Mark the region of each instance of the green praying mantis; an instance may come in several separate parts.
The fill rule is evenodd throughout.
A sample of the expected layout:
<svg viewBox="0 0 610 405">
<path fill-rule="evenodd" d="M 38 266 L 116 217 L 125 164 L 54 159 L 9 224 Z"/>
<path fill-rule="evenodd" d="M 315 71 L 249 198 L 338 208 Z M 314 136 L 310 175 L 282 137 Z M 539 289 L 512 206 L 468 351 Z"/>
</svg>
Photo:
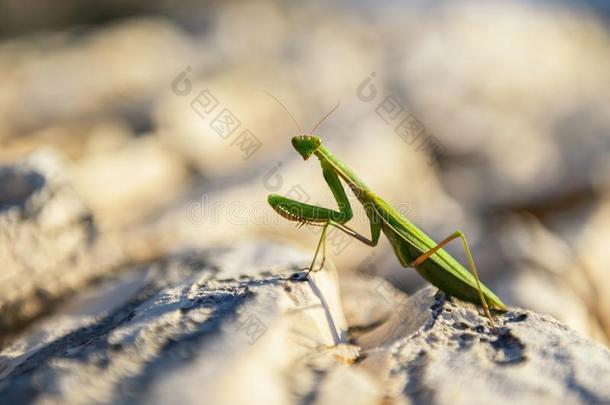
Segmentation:
<svg viewBox="0 0 610 405">
<path fill-rule="evenodd" d="M 268 195 L 268 202 L 277 213 L 287 219 L 296 222 L 300 225 L 322 226 L 321 236 L 306 275 L 313 271 L 318 256 L 322 248 L 322 260 L 318 270 L 322 268 L 326 257 L 326 236 L 328 227 L 333 226 L 369 246 L 374 247 L 378 244 L 382 231 L 392 246 L 396 256 L 403 267 L 413 268 L 426 280 L 448 295 L 482 306 L 493 327 L 494 323 L 489 309 L 506 311 L 506 306 L 493 292 L 480 281 L 473 257 L 464 234 L 457 230 L 438 244 L 374 192 L 323 145 L 321 139 L 313 134 L 320 125 L 337 108 L 338 104 L 318 122 L 308 134 L 304 134 L 297 121 L 283 104 L 275 97 L 269 94 L 283 107 L 297 127 L 299 135 L 292 137 L 292 145 L 305 161 L 315 155 L 319 160 L 324 178 L 334 197 L 338 206 L 338 210 L 307 204 L 275 194 Z M 370 239 L 360 234 L 347 225 L 353 215 L 342 181 L 347 184 L 363 207 L 370 223 Z M 461 239 L 469 264 L 471 273 L 443 248 L 457 238 Z"/>
</svg>

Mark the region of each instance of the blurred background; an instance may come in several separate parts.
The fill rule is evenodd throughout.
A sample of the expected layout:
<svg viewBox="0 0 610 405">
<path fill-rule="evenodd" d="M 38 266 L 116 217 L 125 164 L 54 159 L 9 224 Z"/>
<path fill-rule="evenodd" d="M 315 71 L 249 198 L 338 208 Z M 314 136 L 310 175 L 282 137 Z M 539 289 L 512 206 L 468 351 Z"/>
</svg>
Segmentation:
<svg viewBox="0 0 610 405">
<path fill-rule="evenodd" d="M 180 1 L 166 2 L 124 1 L 56 2 L 4 0 L 0 4 L 0 161 L 5 166 L 28 159 L 51 160 L 91 212 L 92 227 L 121 261 L 140 264 L 185 248 L 236 244 L 255 239 L 275 240 L 313 252 L 320 230 L 300 228 L 276 215 L 266 204 L 267 193 L 279 193 L 311 203 L 335 207 L 316 160 L 303 161 L 290 146 L 290 138 L 298 132 L 288 114 L 265 91 L 283 101 L 306 133 L 340 100 L 340 106 L 315 133 L 376 192 L 438 241 L 460 228 L 468 237 L 482 277 L 509 304 L 548 313 L 606 345 L 610 336 L 610 212 L 610 6 L 607 2 L 496 1 L 378 2 Z M 425 284 L 414 271 L 401 268 L 385 238 L 374 250 L 335 232 L 329 235 L 329 255 L 346 281 L 352 273 L 382 276 L 404 291 L 413 292 Z M 368 235 L 368 222 L 356 203 L 354 227 Z M 464 261 L 459 242 L 447 248 Z M 0 205 L 9 204 L 13 194 L 5 192 Z"/>
</svg>

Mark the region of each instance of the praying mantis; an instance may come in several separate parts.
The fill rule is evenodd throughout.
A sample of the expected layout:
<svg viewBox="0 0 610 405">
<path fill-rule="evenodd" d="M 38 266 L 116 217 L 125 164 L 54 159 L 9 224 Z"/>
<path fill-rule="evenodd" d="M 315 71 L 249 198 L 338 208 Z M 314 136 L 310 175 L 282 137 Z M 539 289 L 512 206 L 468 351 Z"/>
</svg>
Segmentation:
<svg viewBox="0 0 610 405">
<path fill-rule="evenodd" d="M 406 268 L 413 268 L 426 280 L 448 295 L 482 306 L 493 328 L 494 322 L 489 309 L 507 311 L 506 305 L 493 292 L 480 281 L 473 257 L 465 236 L 461 231 L 456 231 L 438 244 L 374 192 L 323 145 L 321 139 L 313 134 L 322 122 L 334 112 L 338 104 L 318 122 L 308 134 L 304 134 L 297 121 L 283 104 L 274 96 L 269 94 L 282 106 L 292 119 L 300 134 L 291 138 L 292 145 L 305 161 L 314 156 L 319 159 L 323 176 L 334 197 L 339 209 L 335 210 L 305 203 L 275 194 L 268 195 L 268 203 L 280 215 L 286 219 L 297 222 L 299 226 L 322 226 L 322 233 L 306 275 L 313 271 L 319 252 L 322 247 L 322 262 L 318 269 L 322 269 L 326 256 L 326 234 L 329 226 L 333 226 L 369 246 L 374 247 L 379 243 L 381 232 L 387 237 L 401 265 Z M 352 208 L 341 181 L 348 185 L 364 209 L 370 224 L 370 239 L 360 234 L 346 224 L 353 218 Z M 470 272 L 443 248 L 455 239 L 460 239 L 469 262 Z"/>
</svg>

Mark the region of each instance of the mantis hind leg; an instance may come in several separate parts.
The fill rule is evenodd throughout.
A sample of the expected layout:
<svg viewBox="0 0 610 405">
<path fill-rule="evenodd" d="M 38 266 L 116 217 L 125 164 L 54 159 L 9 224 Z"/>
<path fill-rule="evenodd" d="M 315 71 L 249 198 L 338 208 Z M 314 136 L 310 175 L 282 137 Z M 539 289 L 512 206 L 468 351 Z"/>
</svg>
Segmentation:
<svg viewBox="0 0 610 405">
<path fill-rule="evenodd" d="M 458 238 L 462 239 L 463 247 L 468 259 L 471 272 L 475 278 L 480 301 L 483 307 L 485 313 L 493 327 L 494 322 L 487 302 L 482 290 L 481 284 L 473 257 L 464 234 L 460 231 L 457 231 L 439 243 L 437 245 L 414 260 L 408 265 L 411 267 L 416 267 L 420 265 L 437 251 L 441 249 L 452 241 Z"/>
</svg>

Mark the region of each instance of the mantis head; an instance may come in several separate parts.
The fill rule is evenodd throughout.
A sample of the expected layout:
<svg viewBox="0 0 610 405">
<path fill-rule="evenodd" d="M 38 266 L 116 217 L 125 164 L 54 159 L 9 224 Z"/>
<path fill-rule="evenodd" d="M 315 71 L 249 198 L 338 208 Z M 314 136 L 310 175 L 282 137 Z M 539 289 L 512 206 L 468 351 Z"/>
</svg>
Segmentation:
<svg viewBox="0 0 610 405">
<path fill-rule="evenodd" d="M 306 160 L 312 155 L 321 144 L 321 139 L 315 136 L 309 135 L 300 135 L 292 137 L 292 144 L 296 151 Z"/>
</svg>

